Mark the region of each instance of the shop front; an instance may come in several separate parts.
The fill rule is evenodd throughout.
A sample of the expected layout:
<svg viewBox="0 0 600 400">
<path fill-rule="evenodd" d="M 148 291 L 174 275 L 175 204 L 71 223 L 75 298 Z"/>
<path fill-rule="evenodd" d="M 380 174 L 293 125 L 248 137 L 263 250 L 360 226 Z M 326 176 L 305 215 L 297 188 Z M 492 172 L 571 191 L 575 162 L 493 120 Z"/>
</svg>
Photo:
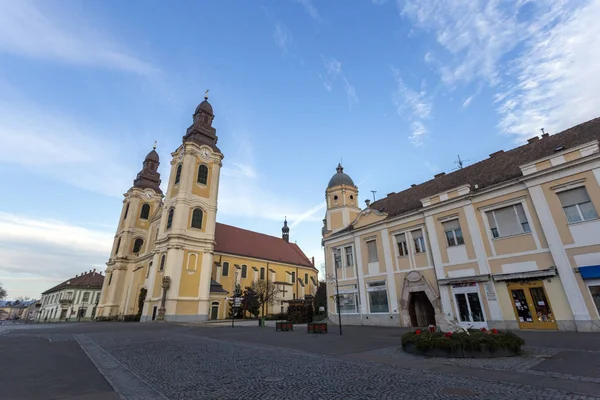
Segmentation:
<svg viewBox="0 0 600 400">
<path fill-rule="evenodd" d="M 588 290 L 591 296 L 599 316 L 600 318 L 600 265 L 594 265 L 590 266 L 583 266 L 578 268 L 578 272 L 580 273 L 581 277 L 585 283 Z"/>
<path fill-rule="evenodd" d="M 453 305 L 453 312 L 461 326 L 468 329 L 475 329 L 488 328 L 487 320 L 482 295 L 480 291 L 479 282 L 490 281 L 490 275 L 478 275 L 467 277 L 442 279 L 438 281 L 440 285 L 448 285 L 451 291 L 451 298 Z"/>
<path fill-rule="evenodd" d="M 507 287 L 512 306 L 518 325 L 520 329 L 553 330 L 557 330 L 558 326 L 556 320 L 544 283 L 544 278 L 548 278 L 556 276 L 556 268 L 519 273 L 494 275 L 495 282 L 504 282 Z"/>
</svg>

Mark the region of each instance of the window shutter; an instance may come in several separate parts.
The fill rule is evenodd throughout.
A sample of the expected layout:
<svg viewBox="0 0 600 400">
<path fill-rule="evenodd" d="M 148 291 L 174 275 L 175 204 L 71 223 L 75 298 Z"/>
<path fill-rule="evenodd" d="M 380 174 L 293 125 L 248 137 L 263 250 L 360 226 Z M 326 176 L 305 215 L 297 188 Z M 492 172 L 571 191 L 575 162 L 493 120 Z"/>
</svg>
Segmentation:
<svg viewBox="0 0 600 400">
<path fill-rule="evenodd" d="M 447 231 L 460 229 L 460 224 L 458 219 L 453 219 L 455 220 L 448 221 L 443 223 L 444 230 Z"/>
<path fill-rule="evenodd" d="M 586 190 L 583 186 L 575 189 L 557 193 L 563 207 L 571 206 L 577 204 L 588 202 L 591 201 Z"/>
<path fill-rule="evenodd" d="M 517 219 L 517 215 L 513 206 L 502 208 L 494 211 L 496 219 L 498 226 L 500 236 L 505 236 L 522 233 L 522 228 L 520 224 Z"/>
<path fill-rule="evenodd" d="M 367 242 L 369 261 L 369 263 L 376 262 L 378 262 L 377 248 L 375 239 L 372 241 Z"/>
<path fill-rule="evenodd" d="M 411 234 L 411 235 L 413 239 L 417 239 L 423 237 L 423 234 L 421 229 L 417 229 L 419 230 L 412 231 Z"/>
<path fill-rule="evenodd" d="M 525 214 L 524 209 L 522 204 L 518 204 L 514 206 L 516 210 L 520 223 L 528 222 L 527 218 Z"/>
<path fill-rule="evenodd" d="M 396 242 L 399 243 L 406 242 L 406 234 L 403 233 L 395 236 L 396 238 Z"/>
<path fill-rule="evenodd" d="M 487 217 L 488 219 L 489 225 L 491 229 L 497 228 L 496 223 L 494 219 L 494 216 L 492 211 L 488 211 L 490 212 L 486 212 Z"/>
</svg>

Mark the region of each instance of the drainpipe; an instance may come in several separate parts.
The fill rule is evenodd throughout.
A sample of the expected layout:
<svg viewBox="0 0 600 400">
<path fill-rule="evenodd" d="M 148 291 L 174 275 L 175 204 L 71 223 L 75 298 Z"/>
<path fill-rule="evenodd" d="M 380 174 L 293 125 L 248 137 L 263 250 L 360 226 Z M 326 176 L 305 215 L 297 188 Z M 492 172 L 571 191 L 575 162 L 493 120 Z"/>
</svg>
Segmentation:
<svg viewBox="0 0 600 400">
<path fill-rule="evenodd" d="M 269 268 L 269 264 L 267 261 L 266 266 L 266 272 L 265 270 L 266 275 L 266 279 L 267 285 L 266 284 L 267 292 L 267 296 L 269 292 L 268 287 L 269 289 L 269 277 L 270 273 Z M 268 312 L 268 302 L 265 302 L 264 304 L 263 302 L 263 313 L 262 318 L 266 317 L 265 308 L 265 303 L 266 303 L 266 312 Z"/>
</svg>

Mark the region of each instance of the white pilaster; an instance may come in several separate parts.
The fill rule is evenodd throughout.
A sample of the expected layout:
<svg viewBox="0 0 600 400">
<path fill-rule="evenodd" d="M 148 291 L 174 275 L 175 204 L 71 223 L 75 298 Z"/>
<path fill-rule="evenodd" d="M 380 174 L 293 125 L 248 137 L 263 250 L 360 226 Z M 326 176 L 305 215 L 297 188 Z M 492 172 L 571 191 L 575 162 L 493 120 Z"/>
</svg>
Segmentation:
<svg viewBox="0 0 600 400">
<path fill-rule="evenodd" d="M 425 218 L 426 226 L 426 232 L 429 239 L 430 247 L 434 263 L 434 266 L 437 278 L 440 279 L 445 277 L 444 270 L 442 264 L 442 259 L 434 221 L 433 216 L 428 216 Z M 440 293 L 440 297 L 442 308 L 442 310 L 446 316 L 451 316 L 453 311 L 452 310 L 449 292 L 447 287 L 443 285 L 438 285 Z"/>
<path fill-rule="evenodd" d="M 490 274 L 490 268 L 488 263 L 484 245 L 481 235 L 481 231 L 477 222 L 475 210 L 472 204 L 468 204 L 464 209 L 465 214 L 478 265 L 480 274 Z M 503 320 L 502 312 L 497 300 L 488 301 L 490 313 L 489 318 L 495 321 L 499 321 Z M 494 285 L 490 285 L 490 290 L 494 291 L 494 299 L 498 298 L 495 292 Z"/>
<path fill-rule="evenodd" d="M 359 292 L 360 297 L 360 301 L 359 314 L 367 314 L 367 303 L 366 290 L 364 282 L 364 276 L 362 264 L 362 260 L 361 241 L 360 237 L 355 237 L 355 248 L 356 260 L 355 264 L 356 266 L 357 280 L 357 284 Z"/>
<path fill-rule="evenodd" d="M 389 296 L 390 303 L 390 312 L 394 314 L 398 314 L 398 301 L 395 281 L 394 274 L 394 270 L 392 260 L 392 252 L 390 248 L 389 238 L 389 234 L 387 228 L 384 228 L 381 232 L 381 237 L 387 276 L 387 284 Z"/>
<path fill-rule="evenodd" d="M 590 316 L 583 297 L 578 285 L 555 223 L 541 186 L 537 185 L 528 188 L 530 194 L 535 208 L 540 219 L 541 226 L 547 239 L 549 248 L 556 265 L 557 270 L 566 293 L 567 298 L 575 319 L 581 321 L 590 320 Z"/>
</svg>

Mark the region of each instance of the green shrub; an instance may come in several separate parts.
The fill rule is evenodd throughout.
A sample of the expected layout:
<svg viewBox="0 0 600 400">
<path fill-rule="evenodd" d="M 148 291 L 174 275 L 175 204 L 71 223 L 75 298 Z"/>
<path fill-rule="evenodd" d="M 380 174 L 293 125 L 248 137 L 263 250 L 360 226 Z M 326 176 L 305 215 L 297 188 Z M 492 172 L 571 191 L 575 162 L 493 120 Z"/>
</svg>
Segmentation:
<svg viewBox="0 0 600 400">
<path fill-rule="evenodd" d="M 484 332 L 477 330 L 469 330 L 468 333 L 464 332 L 457 332 L 450 335 L 443 332 L 431 332 L 424 330 L 417 334 L 416 331 L 405 333 L 402 337 L 402 347 L 404 348 L 409 344 L 413 344 L 418 350 L 425 351 L 432 349 L 439 349 L 451 352 L 461 348 L 466 350 L 479 351 L 486 348 L 492 351 L 499 349 L 508 349 L 517 353 L 521 353 L 521 348 L 524 344 L 524 340 L 512 332 L 508 331 L 495 331 L 498 333 L 493 333 L 489 331 Z"/>
</svg>

